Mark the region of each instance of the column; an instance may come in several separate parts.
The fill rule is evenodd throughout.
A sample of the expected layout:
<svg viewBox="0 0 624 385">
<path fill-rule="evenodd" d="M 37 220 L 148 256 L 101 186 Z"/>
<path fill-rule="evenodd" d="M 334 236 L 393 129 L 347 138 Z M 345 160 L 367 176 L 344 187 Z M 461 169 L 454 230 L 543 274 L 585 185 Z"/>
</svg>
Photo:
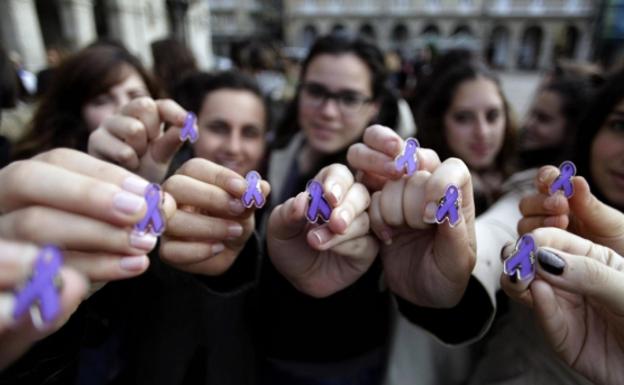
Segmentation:
<svg viewBox="0 0 624 385">
<path fill-rule="evenodd" d="M 540 55 L 538 63 L 538 69 L 551 69 L 553 65 L 553 54 L 555 34 L 555 30 L 557 26 L 555 23 L 548 23 L 543 26 L 543 35 L 541 44 Z"/>
<path fill-rule="evenodd" d="M 0 0 L 0 8 L 3 12 L 0 20 L 2 25 L 2 32 L 4 37 L 7 41 L 7 50 L 13 49 L 21 54 L 24 67 L 31 71 L 37 71 L 47 66 L 44 46 L 34 0 Z"/>
<path fill-rule="evenodd" d="M 63 32 L 63 36 L 71 42 L 72 46 L 76 49 L 89 44 L 97 38 L 93 8 L 93 0 L 60 0 L 59 3 Z"/>
<path fill-rule="evenodd" d="M 521 45 L 522 33 L 521 28 L 521 24 L 517 23 L 511 23 L 509 26 L 509 45 L 507 63 L 507 70 L 513 70 L 517 69 L 519 50 Z"/>
<path fill-rule="evenodd" d="M 187 13 L 187 33 L 186 40 L 188 45 L 195 55 L 199 67 L 205 69 L 211 69 L 214 65 L 214 59 L 212 49 L 212 39 L 210 29 L 210 13 L 207 2 L 202 1 L 191 4 Z"/>
</svg>

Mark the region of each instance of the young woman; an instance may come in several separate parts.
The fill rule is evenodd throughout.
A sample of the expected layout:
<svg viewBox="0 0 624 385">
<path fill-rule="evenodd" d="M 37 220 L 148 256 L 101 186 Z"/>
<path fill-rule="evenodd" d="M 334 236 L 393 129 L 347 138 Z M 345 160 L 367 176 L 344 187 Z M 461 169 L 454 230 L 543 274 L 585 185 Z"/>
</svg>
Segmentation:
<svg viewBox="0 0 624 385">
<path fill-rule="evenodd" d="M 80 51 L 63 62 L 57 71 L 49 90 L 42 99 L 35 113 L 28 133 L 14 147 L 14 158 L 23 159 L 53 148 L 66 147 L 86 152 L 89 135 L 108 117 L 116 113 L 132 99 L 143 96 L 159 97 L 159 90 L 139 61 L 124 48 L 114 44 L 95 44 Z"/>
<path fill-rule="evenodd" d="M 417 122 L 421 144 L 438 152 L 442 160 L 452 156 L 464 160 L 472 172 L 477 213 L 481 213 L 497 200 L 502 192 L 501 186 L 504 180 L 512 174 L 515 148 L 516 128 L 508 102 L 502 92 L 498 78 L 483 65 L 473 61 L 466 61 L 449 68 L 444 75 L 440 75 L 424 101 L 417 112 Z"/>
</svg>

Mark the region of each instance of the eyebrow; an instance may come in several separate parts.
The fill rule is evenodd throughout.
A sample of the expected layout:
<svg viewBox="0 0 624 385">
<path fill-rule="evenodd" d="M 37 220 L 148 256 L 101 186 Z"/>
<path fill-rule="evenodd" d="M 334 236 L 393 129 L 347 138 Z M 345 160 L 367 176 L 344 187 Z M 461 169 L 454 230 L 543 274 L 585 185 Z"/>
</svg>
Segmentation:
<svg viewBox="0 0 624 385">
<path fill-rule="evenodd" d="M 343 88 L 336 90 L 338 91 L 333 91 L 328 87 L 324 84 L 313 80 L 311 81 L 307 81 L 303 83 L 305 84 L 312 85 L 316 86 L 321 87 L 330 92 L 337 93 L 352 93 L 366 96 L 365 92 L 364 91 L 348 88 Z"/>
</svg>

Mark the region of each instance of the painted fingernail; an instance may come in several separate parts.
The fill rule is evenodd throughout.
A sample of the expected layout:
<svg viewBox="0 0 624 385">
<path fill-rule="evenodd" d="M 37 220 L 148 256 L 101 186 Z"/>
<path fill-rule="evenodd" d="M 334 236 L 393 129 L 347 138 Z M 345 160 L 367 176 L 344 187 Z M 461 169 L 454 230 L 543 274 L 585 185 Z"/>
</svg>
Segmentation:
<svg viewBox="0 0 624 385">
<path fill-rule="evenodd" d="M 124 191 L 120 191 L 114 195 L 113 202 L 114 207 L 119 211 L 125 214 L 130 214 L 130 215 L 138 213 L 145 205 L 145 201 L 143 197 Z"/>
<path fill-rule="evenodd" d="M 147 251 L 151 251 L 155 246 L 157 242 L 157 237 L 151 233 L 141 233 L 134 231 L 130 234 L 130 239 L 129 241 L 131 246 L 139 249 Z"/>
<path fill-rule="evenodd" d="M 437 203 L 433 202 L 429 202 L 425 207 L 423 217 L 423 222 L 430 224 L 432 224 L 436 223 L 436 219 L 435 216 L 437 209 Z"/>
<path fill-rule="evenodd" d="M 242 214 L 245 210 L 245 207 L 242 202 L 238 199 L 234 199 L 229 201 L 229 207 L 231 212 L 236 215 Z"/>
<path fill-rule="evenodd" d="M 243 227 L 239 224 L 232 224 L 228 226 L 228 238 L 236 238 L 242 235 L 243 233 Z"/>
<path fill-rule="evenodd" d="M 212 245 L 212 254 L 215 255 L 216 255 L 222 252 L 225 248 L 224 244 L 222 243 L 217 243 Z"/>
<path fill-rule="evenodd" d="M 387 229 L 383 229 L 385 230 L 381 230 L 380 234 L 382 239 L 381 239 L 384 244 L 389 246 L 390 245 L 392 244 L 392 234 L 391 230 Z"/>
<path fill-rule="evenodd" d="M 331 193 L 334 197 L 337 203 L 338 202 L 339 202 L 341 197 L 342 191 L 342 189 L 340 185 L 338 184 L 334 184 L 331 188 Z"/>
<path fill-rule="evenodd" d="M 554 253 L 546 249 L 540 248 L 537 252 L 537 258 L 540 265 L 544 270 L 551 274 L 556 275 L 560 275 L 563 273 L 565 266 L 565 261 L 560 257 Z"/>
<path fill-rule="evenodd" d="M 141 178 L 136 177 L 132 176 L 125 179 L 122 183 L 121 187 L 125 190 L 138 195 L 143 196 L 146 189 L 149 184 L 149 182 Z"/>
<path fill-rule="evenodd" d="M 119 266 L 126 271 L 133 272 L 142 271 L 147 266 L 148 260 L 147 255 L 142 255 L 140 256 L 130 256 L 121 258 L 119 262 Z"/>
</svg>

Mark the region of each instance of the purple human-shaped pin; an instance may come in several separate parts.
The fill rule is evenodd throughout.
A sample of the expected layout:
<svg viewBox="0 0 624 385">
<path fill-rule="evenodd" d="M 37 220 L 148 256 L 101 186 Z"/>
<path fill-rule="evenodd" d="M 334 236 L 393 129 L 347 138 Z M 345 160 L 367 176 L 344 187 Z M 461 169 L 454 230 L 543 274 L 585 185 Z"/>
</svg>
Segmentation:
<svg viewBox="0 0 624 385">
<path fill-rule="evenodd" d="M 416 154 L 417 150 L 420 146 L 418 140 L 410 137 L 406 140 L 404 149 L 402 153 L 395 158 L 395 167 L 397 171 L 402 173 L 405 172 L 407 176 L 411 176 L 417 171 L 418 167 L 418 163 Z"/>
<path fill-rule="evenodd" d="M 306 217 L 308 221 L 312 223 L 327 222 L 331 215 L 332 210 L 329 204 L 323 195 L 323 189 L 320 182 L 312 180 L 308 182 L 306 189 L 310 197 L 310 202 L 307 210 L 306 211 Z"/>
<path fill-rule="evenodd" d="M 245 207 L 249 208 L 255 205 L 256 208 L 260 208 L 264 206 L 265 200 L 260 187 L 261 177 L 257 171 L 253 170 L 246 173 L 247 188 L 242 197 L 241 198 L 242 203 Z"/>
<path fill-rule="evenodd" d="M 451 227 L 455 226 L 459 222 L 460 216 L 459 212 L 460 204 L 460 193 L 458 188 L 454 185 L 449 185 L 446 190 L 444 197 L 441 199 L 436 212 L 436 222 L 441 225 L 446 219 Z"/>
<path fill-rule="evenodd" d="M 566 198 L 570 198 L 574 194 L 573 186 L 571 178 L 576 175 L 576 167 L 573 162 L 569 161 L 565 161 L 559 166 L 560 174 L 555 180 L 550 187 L 549 191 L 551 195 L 555 193 L 561 189 L 566 197 Z"/>
<path fill-rule="evenodd" d="M 197 141 L 199 136 L 198 131 L 196 127 L 196 123 L 197 117 L 193 112 L 189 112 L 186 117 L 184 125 L 180 133 L 180 141 L 184 141 L 188 139 L 192 144 Z"/>
<path fill-rule="evenodd" d="M 515 250 L 509 257 L 504 260 L 503 270 L 505 274 L 511 277 L 515 277 L 519 280 L 524 280 L 532 278 L 535 273 L 535 258 L 534 254 L 536 251 L 536 245 L 532 236 L 525 234 L 517 241 Z"/>
<path fill-rule="evenodd" d="M 162 191 L 160 185 L 152 183 L 147 186 L 145 193 L 145 198 L 147 206 L 147 211 L 145 215 L 135 226 L 135 230 L 141 233 L 151 232 L 155 235 L 159 235 L 164 232 L 165 226 L 164 216 L 162 210 L 162 201 L 163 203 Z"/>
<path fill-rule="evenodd" d="M 15 308 L 13 314 L 14 319 L 20 319 L 30 308 L 33 312 L 38 311 L 41 320 L 45 323 L 49 323 L 55 319 L 59 315 L 60 309 L 60 302 L 58 289 L 60 285 L 58 279 L 63 260 L 60 250 L 53 246 L 45 246 L 40 251 L 36 259 L 33 269 L 32 275 L 29 280 L 16 294 Z M 33 317 L 35 323 L 37 318 Z"/>
</svg>

